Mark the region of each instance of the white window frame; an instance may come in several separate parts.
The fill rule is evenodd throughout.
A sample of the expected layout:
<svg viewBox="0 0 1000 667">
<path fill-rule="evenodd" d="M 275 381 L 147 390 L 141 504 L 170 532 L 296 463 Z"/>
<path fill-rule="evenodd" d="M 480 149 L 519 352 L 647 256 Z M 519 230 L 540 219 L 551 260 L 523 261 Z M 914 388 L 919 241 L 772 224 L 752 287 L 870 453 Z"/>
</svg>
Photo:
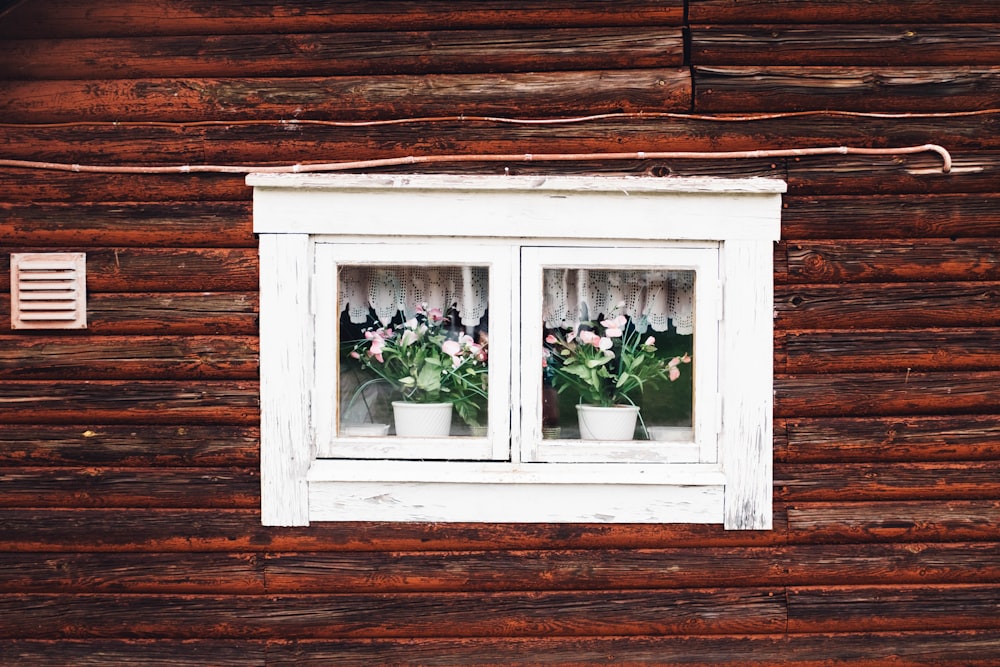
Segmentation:
<svg viewBox="0 0 1000 667">
<path fill-rule="evenodd" d="M 266 525 L 306 525 L 311 521 L 378 521 L 716 523 L 728 529 L 770 529 L 772 508 L 773 242 L 779 239 L 782 181 L 763 179 L 664 179 L 625 177 L 507 177 L 499 176 L 252 174 L 246 180 L 254 189 L 254 230 L 260 238 L 261 436 L 262 521 Z M 553 460 L 534 448 L 534 462 L 515 455 L 508 461 L 345 460 L 319 457 L 318 441 L 330 439 L 330 420 L 313 407 L 316 398 L 332 391 L 324 382 L 332 356 L 317 344 L 317 331 L 332 324 L 317 322 L 317 243 L 499 243 L 505 246 L 580 246 L 717 247 L 721 310 L 717 343 L 717 461 L 684 462 Z M 520 370 L 509 382 L 512 413 L 529 408 L 539 373 Z M 491 447 L 506 448 L 505 428 L 495 428 L 486 440 Z M 522 452 L 517 419 L 509 437 L 512 452 Z M 520 312 L 520 291 L 511 290 L 511 314 Z M 499 419 L 491 402 L 490 425 Z M 491 332 L 491 361 L 497 349 Z"/>
</svg>

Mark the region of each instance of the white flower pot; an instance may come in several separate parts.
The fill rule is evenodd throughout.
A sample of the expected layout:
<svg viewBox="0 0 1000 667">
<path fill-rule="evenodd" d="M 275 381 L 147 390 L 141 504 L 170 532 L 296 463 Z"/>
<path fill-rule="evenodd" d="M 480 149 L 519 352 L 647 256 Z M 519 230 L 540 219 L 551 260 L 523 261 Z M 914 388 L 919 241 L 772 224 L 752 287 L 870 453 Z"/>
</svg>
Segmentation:
<svg viewBox="0 0 1000 667">
<path fill-rule="evenodd" d="M 404 437 L 446 437 L 450 435 L 452 408 L 452 403 L 416 403 L 401 401 L 392 401 L 396 435 Z"/>
<path fill-rule="evenodd" d="M 638 406 L 626 405 L 607 407 L 588 405 L 576 405 L 581 439 L 588 440 L 633 440 L 639 410 Z"/>
</svg>

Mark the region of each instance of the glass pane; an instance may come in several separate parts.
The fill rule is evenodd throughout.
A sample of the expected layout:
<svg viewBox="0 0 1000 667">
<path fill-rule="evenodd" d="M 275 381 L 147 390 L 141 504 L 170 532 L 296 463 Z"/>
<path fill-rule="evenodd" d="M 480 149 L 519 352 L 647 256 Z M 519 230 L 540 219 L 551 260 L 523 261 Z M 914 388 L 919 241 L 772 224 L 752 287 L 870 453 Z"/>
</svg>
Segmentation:
<svg viewBox="0 0 1000 667">
<path fill-rule="evenodd" d="M 338 432 L 342 436 L 406 436 L 410 437 L 485 436 L 487 424 L 488 368 L 488 317 L 489 267 L 461 265 L 437 266 L 341 265 L 338 269 L 338 296 L 340 359 Z"/>
<path fill-rule="evenodd" d="M 694 302 L 695 271 L 631 269 L 609 270 L 550 268 L 544 270 L 543 326 L 544 348 L 542 395 L 544 437 L 561 439 L 689 441 L 693 438 Z"/>
</svg>

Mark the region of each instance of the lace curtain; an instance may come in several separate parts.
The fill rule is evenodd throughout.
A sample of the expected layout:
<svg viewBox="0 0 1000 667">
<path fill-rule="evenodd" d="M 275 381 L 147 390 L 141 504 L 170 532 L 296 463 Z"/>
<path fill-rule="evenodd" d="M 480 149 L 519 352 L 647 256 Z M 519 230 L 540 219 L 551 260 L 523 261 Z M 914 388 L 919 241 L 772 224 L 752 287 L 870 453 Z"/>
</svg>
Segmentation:
<svg viewBox="0 0 1000 667">
<path fill-rule="evenodd" d="M 546 327 L 575 327 L 582 321 L 613 312 L 620 303 L 620 312 L 635 320 L 645 317 L 649 327 L 656 331 L 665 331 L 671 322 L 679 334 L 690 334 L 693 330 L 694 271 L 644 270 L 545 269 L 543 315 Z M 445 310 L 453 304 L 467 327 L 476 326 L 485 315 L 488 305 L 488 269 L 484 267 L 456 266 L 424 267 L 348 266 L 340 268 L 340 299 L 353 323 L 365 323 L 371 309 L 382 323 L 386 324 L 400 311 L 407 319 L 415 314 L 415 306 L 422 303 Z"/>
</svg>

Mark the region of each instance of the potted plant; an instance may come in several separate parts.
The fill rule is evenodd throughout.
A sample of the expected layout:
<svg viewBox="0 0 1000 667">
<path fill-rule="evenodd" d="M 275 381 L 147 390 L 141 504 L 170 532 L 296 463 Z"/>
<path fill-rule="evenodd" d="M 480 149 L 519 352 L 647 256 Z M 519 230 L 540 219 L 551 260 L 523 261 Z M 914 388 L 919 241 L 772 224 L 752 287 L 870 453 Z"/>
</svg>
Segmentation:
<svg viewBox="0 0 1000 667">
<path fill-rule="evenodd" d="M 452 409 L 472 428 L 479 426 L 488 394 L 488 355 L 485 340 L 477 342 L 470 335 L 450 329 L 451 322 L 439 308 L 428 309 L 425 303 L 416 309 L 416 315 L 397 326 L 377 326 L 365 330 L 364 339 L 354 342 L 349 355 L 397 391 L 401 400 L 392 402 L 397 436 L 446 436 L 450 434 Z"/>
<path fill-rule="evenodd" d="M 643 332 L 647 329 L 645 318 L 632 322 L 625 315 L 612 313 L 607 319 L 596 322 L 583 322 L 574 330 L 564 333 L 558 331 L 547 334 L 543 364 L 551 368 L 552 383 L 560 394 L 572 387 L 579 396 L 581 403 L 577 405 L 581 438 L 599 440 L 627 440 L 633 438 L 639 410 L 634 399 L 645 390 L 661 383 L 677 381 L 681 374 L 681 365 L 692 362 L 689 354 L 665 359 L 656 356 L 656 338 Z"/>
</svg>

